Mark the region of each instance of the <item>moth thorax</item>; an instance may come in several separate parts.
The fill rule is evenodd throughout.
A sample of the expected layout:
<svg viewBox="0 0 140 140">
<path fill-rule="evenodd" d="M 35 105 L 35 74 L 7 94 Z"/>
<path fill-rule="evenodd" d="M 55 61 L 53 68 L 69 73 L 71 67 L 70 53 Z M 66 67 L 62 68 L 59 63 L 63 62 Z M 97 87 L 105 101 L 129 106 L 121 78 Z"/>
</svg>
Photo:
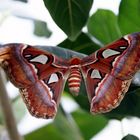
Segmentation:
<svg viewBox="0 0 140 140">
<path fill-rule="evenodd" d="M 68 84 L 70 92 L 75 95 L 78 95 L 80 89 L 81 79 L 81 73 L 79 69 L 80 68 L 71 68 L 70 73 L 68 80 Z"/>
</svg>

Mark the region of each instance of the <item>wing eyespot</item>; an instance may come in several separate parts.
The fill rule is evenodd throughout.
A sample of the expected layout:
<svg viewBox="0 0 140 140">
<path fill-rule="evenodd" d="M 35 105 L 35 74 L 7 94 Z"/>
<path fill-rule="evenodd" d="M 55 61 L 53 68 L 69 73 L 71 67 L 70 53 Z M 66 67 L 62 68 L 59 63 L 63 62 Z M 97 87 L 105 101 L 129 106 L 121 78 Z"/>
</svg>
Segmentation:
<svg viewBox="0 0 140 140">
<path fill-rule="evenodd" d="M 51 74 L 51 75 L 48 81 L 48 84 L 54 83 L 59 81 L 59 78 L 57 74 L 55 73 Z"/>
<path fill-rule="evenodd" d="M 99 70 L 95 69 L 92 70 L 90 75 L 92 79 L 96 79 L 94 78 L 101 79 L 102 78 L 100 73 Z"/>
<path fill-rule="evenodd" d="M 103 58 L 107 58 L 112 56 L 120 54 L 120 52 L 112 49 L 107 49 L 103 51 L 102 54 Z"/>
<path fill-rule="evenodd" d="M 30 58 L 30 62 L 35 62 L 43 64 L 46 64 L 48 61 L 48 57 L 46 55 L 42 54 L 40 55 L 39 55 L 31 59 Z"/>
</svg>

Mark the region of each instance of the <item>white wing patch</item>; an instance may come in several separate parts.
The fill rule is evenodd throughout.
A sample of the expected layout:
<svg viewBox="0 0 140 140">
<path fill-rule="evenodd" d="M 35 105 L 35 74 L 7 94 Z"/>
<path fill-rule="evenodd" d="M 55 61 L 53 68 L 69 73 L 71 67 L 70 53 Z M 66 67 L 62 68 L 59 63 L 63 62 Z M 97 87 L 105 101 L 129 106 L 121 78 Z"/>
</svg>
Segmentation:
<svg viewBox="0 0 140 140">
<path fill-rule="evenodd" d="M 27 57 L 27 58 L 32 56 L 29 54 L 28 54 L 24 56 Z"/>
<path fill-rule="evenodd" d="M 52 73 L 48 82 L 48 84 L 55 83 L 53 82 L 58 82 L 59 80 L 59 79 L 56 73 L 53 73 L 53 75 Z"/>
<path fill-rule="evenodd" d="M 126 49 L 126 47 L 125 46 L 121 46 L 120 49 Z"/>
<path fill-rule="evenodd" d="M 43 55 L 40 55 L 30 60 L 32 62 L 38 62 L 42 64 L 46 64 L 48 60 L 48 57 L 47 56 L 42 54 Z"/>
<path fill-rule="evenodd" d="M 127 40 L 129 40 L 128 34 L 127 36 L 126 34 L 123 38 Z"/>
<path fill-rule="evenodd" d="M 96 78 L 101 79 L 102 78 L 98 70 L 96 69 L 94 69 L 91 74 L 91 78 Z"/>
<path fill-rule="evenodd" d="M 108 49 L 105 50 L 105 52 L 104 50 L 102 54 L 104 58 L 107 58 L 114 55 L 119 54 L 121 53 L 119 52 L 114 50 Z"/>
</svg>

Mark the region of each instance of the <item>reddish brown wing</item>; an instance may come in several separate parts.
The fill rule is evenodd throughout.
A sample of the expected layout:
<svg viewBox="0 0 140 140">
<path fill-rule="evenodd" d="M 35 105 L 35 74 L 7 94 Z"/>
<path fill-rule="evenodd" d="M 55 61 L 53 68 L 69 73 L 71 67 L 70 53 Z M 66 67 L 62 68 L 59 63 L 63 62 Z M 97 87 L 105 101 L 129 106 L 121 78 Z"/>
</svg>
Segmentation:
<svg viewBox="0 0 140 140">
<path fill-rule="evenodd" d="M 82 73 L 83 73 L 87 89 L 88 96 L 91 103 L 91 112 L 96 113 L 107 112 L 116 107 L 120 102 L 124 96 L 128 89 L 132 79 L 134 75 L 140 67 L 140 62 L 139 58 L 140 54 L 140 33 L 136 33 L 124 37 L 107 46 L 103 48 L 102 48 L 93 54 L 83 59 L 81 64 L 82 66 Z"/>
<path fill-rule="evenodd" d="M 49 118 L 54 117 L 57 111 L 57 106 L 59 103 L 60 96 L 63 90 L 64 85 L 67 78 L 68 66 L 67 61 L 61 59 L 54 56 L 49 53 L 27 45 L 21 44 L 8 44 L 0 48 L 0 59 L 2 63 L 3 66 L 9 74 L 9 76 L 11 80 L 20 90 L 23 98 L 31 114 L 37 117 L 45 118 Z"/>
</svg>

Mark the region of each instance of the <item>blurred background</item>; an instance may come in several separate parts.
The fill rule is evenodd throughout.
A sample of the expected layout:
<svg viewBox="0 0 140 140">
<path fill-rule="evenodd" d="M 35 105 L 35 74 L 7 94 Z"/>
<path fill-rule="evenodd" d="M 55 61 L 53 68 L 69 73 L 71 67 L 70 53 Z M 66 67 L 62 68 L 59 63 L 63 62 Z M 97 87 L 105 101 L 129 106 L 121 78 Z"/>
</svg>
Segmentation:
<svg viewBox="0 0 140 140">
<path fill-rule="evenodd" d="M 122 0 L 94 0 L 94 2 L 89 5 L 89 16 L 84 24 L 81 28 L 82 34 L 78 33 L 73 37 L 68 34 L 55 20 L 51 11 L 46 5 L 45 0 L 0 0 L 0 44 L 13 43 L 24 43 L 32 45 L 53 46 L 59 46 L 83 53 L 89 54 L 108 43 L 120 37 L 125 34 L 130 33 L 135 31 L 139 31 L 140 26 L 138 17 L 139 13 L 140 1 L 136 0 L 135 1 L 128 13 L 127 8 L 131 5 L 131 1 Z M 121 105 L 120 108 L 106 115 L 97 115 L 93 116 L 89 113 L 89 109 L 86 104 L 87 100 L 82 98 L 82 94 L 78 99 L 73 99 L 66 88 L 61 99 L 61 105 L 63 109 L 60 108 L 58 113 L 55 119 L 44 120 L 33 117 L 29 114 L 19 94 L 18 89 L 13 86 L 8 80 L 6 83 L 6 87 L 11 101 L 19 132 L 25 139 L 30 140 L 42 139 L 43 140 L 56 139 L 65 140 L 69 139 L 78 140 L 100 140 L 104 139 L 111 140 L 119 140 L 128 134 L 133 134 L 140 138 L 140 120 L 139 118 L 140 114 L 139 95 L 140 97 L 139 86 L 134 85 L 139 81 L 139 77 L 136 76 L 128 94 L 129 94 L 125 100 Z M 4 118 L 0 109 L 0 140 L 8 140 L 4 122 Z M 81 46 L 85 45 L 83 50 L 75 48 Z M 82 42 L 82 36 L 85 37 L 86 42 Z M 126 27 L 125 23 L 128 23 L 128 27 Z M 130 16 L 125 15 L 127 12 Z M 71 47 L 75 45 L 74 49 Z M 80 102 L 83 102 L 82 106 Z M 131 25 L 131 30 L 129 30 Z"/>
</svg>

